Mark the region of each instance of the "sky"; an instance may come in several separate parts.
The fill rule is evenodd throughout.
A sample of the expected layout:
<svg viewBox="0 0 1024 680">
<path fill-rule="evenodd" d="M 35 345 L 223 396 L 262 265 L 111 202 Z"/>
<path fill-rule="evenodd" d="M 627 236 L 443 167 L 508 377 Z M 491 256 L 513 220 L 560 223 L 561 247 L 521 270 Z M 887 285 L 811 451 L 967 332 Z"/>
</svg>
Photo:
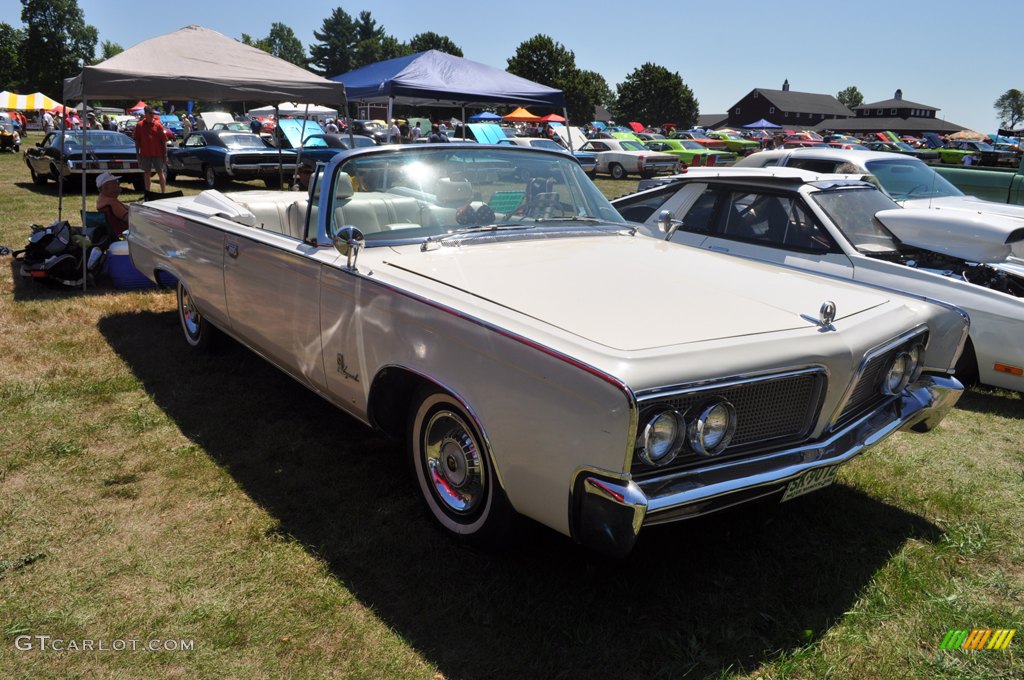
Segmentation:
<svg viewBox="0 0 1024 680">
<path fill-rule="evenodd" d="M 906 100 L 938 108 L 937 117 L 982 132 L 994 132 L 999 123 L 993 104 L 1009 88 L 1023 89 L 1021 37 L 999 27 L 1002 21 L 1010 21 L 1020 8 L 1012 1 L 905 0 L 809 3 L 786 0 L 673 1 L 647 0 L 636 4 L 579 0 L 433 3 L 402 0 L 381 3 L 364 0 L 308 0 L 298 3 L 271 0 L 142 2 L 138 0 L 78 0 L 87 22 L 97 28 L 100 41 L 109 40 L 127 48 L 149 38 L 195 23 L 238 39 L 244 32 L 256 38 L 266 36 L 275 20 L 290 25 L 307 50 L 324 19 L 339 6 L 354 17 L 366 9 L 387 32 L 404 42 L 420 32 L 432 31 L 450 37 L 471 60 L 504 69 L 519 44 L 542 32 L 575 53 L 577 67 L 602 73 L 612 90 L 631 72 L 648 61 L 678 73 L 698 98 L 701 113 L 723 113 L 754 88 L 780 89 L 787 78 L 793 91 L 833 94 L 854 84 L 868 103 L 892 98 L 898 87 Z M 0 0 L 0 21 L 21 28 L 20 1 Z"/>
</svg>

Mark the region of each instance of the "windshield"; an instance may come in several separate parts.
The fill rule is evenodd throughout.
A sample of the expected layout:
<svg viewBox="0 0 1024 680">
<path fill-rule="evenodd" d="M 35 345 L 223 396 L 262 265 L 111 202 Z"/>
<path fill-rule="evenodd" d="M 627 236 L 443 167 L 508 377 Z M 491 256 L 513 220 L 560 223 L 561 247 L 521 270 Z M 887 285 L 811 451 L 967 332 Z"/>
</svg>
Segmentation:
<svg viewBox="0 0 1024 680">
<path fill-rule="evenodd" d="M 87 134 L 86 145 L 91 146 L 115 147 L 119 146 L 133 147 L 134 143 L 132 139 L 120 133 L 105 131 L 89 131 Z M 82 139 L 83 131 L 66 132 L 66 145 L 70 147 L 80 145 Z M 60 135 L 54 137 L 54 145 L 60 146 Z"/>
<path fill-rule="evenodd" d="M 551 140 L 538 138 L 530 140 L 530 146 L 538 148 L 550 149 L 560 151 L 565 150 L 559 145 Z"/>
<path fill-rule="evenodd" d="M 931 198 L 953 196 L 963 196 L 964 194 L 930 167 L 918 159 L 909 157 L 902 159 L 870 160 L 865 164 L 868 171 L 877 178 L 882 187 L 897 201 L 910 199 Z"/>
<path fill-rule="evenodd" d="M 467 233 L 506 230 L 522 233 L 550 235 L 552 231 L 619 230 L 628 226 L 586 175 L 576 160 L 562 153 L 556 154 L 521 147 L 476 146 L 472 148 L 428 149 L 407 147 L 360 154 L 345 160 L 339 168 L 333 192 L 334 205 L 330 236 L 343 226 L 351 225 L 363 232 L 368 245 L 389 241 L 420 241 L 462 231 Z"/>
<path fill-rule="evenodd" d="M 647 151 L 648 149 L 640 142 L 629 140 L 622 140 L 620 145 L 622 150 L 631 151 Z"/>
<path fill-rule="evenodd" d="M 681 148 L 688 149 L 698 150 L 706 148 L 697 142 L 689 140 L 683 140 L 679 142 Z"/>
<path fill-rule="evenodd" d="M 846 238 L 857 250 L 868 253 L 896 250 L 897 244 L 890 232 L 874 217 L 881 210 L 896 209 L 900 207 L 883 193 L 874 188 L 863 188 L 847 188 L 819 191 L 812 194 L 814 200 L 840 230 Z"/>
<path fill-rule="evenodd" d="M 225 147 L 234 149 L 241 148 L 253 148 L 251 147 L 265 148 L 266 146 L 261 137 L 251 133 L 232 133 L 230 134 L 224 134 L 220 135 L 220 139 Z"/>
</svg>

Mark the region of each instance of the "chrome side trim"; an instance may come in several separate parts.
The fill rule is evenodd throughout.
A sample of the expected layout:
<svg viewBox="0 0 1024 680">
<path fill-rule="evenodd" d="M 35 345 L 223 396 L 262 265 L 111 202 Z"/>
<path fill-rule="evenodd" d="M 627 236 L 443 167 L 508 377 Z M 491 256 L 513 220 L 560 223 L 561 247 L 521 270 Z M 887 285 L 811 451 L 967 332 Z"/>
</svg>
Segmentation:
<svg viewBox="0 0 1024 680">
<path fill-rule="evenodd" d="M 635 392 L 638 403 L 644 403 L 660 399 L 668 398 L 697 391 L 719 389 L 768 380 L 782 379 L 810 373 L 823 373 L 827 379 L 831 376 L 827 366 L 819 364 L 810 364 L 806 366 L 780 370 L 775 369 L 677 385 L 645 389 Z"/>
<path fill-rule="evenodd" d="M 919 335 L 928 332 L 928 327 L 922 324 L 906 332 L 869 350 L 864 354 L 855 371 L 854 376 L 829 419 L 827 427 L 831 428 L 835 425 L 848 403 L 860 381 L 867 364 L 874 358 L 908 342 Z"/>
</svg>

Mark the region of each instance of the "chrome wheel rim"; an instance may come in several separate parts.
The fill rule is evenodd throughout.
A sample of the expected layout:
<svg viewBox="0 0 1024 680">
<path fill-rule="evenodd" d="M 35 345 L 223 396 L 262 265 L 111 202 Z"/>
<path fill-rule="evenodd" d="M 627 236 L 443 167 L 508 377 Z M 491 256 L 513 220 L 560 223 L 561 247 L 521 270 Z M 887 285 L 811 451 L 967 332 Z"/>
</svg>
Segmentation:
<svg viewBox="0 0 1024 680">
<path fill-rule="evenodd" d="M 207 168 L 205 175 L 206 184 L 212 188 L 216 183 L 216 175 L 215 171 L 211 168 Z"/>
<path fill-rule="evenodd" d="M 181 318 L 186 333 L 192 338 L 198 337 L 201 323 L 201 316 L 195 306 L 187 290 L 182 289 L 181 296 Z"/>
<path fill-rule="evenodd" d="M 440 410 L 432 416 L 423 431 L 423 453 L 426 475 L 436 497 L 448 511 L 461 515 L 470 514 L 480 506 L 486 491 L 485 472 L 480 449 L 471 431 L 459 414 L 446 410 Z"/>
</svg>

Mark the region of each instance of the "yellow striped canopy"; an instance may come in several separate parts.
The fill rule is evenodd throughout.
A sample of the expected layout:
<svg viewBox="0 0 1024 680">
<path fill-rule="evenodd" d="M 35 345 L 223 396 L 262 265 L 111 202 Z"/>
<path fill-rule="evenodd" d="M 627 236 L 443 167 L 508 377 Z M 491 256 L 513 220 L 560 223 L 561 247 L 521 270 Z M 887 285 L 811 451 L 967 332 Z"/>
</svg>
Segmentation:
<svg viewBox="0 0 1024 680">
<path fill-rule="evenodd" d="M 27 95 L 22 95 L 6 91 L 0 92 L 0 110 L 35 111 L 39 109 L 51 110 L 60 104 L 42 93 L 38 92 Z"/>
</svg>

